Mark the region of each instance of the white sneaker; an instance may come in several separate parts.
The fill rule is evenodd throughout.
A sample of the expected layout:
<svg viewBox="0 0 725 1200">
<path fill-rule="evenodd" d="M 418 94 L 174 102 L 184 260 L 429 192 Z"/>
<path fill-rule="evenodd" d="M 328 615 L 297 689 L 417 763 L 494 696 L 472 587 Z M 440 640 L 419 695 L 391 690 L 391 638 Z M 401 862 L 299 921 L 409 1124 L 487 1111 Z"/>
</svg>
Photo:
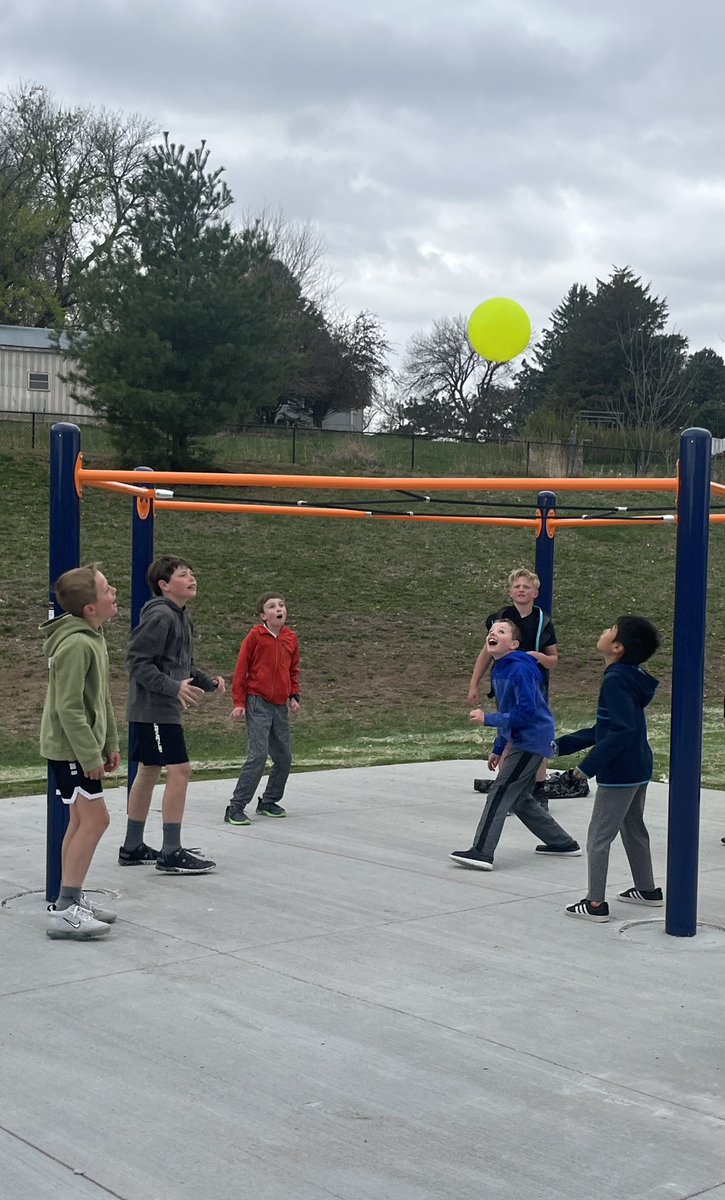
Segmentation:
<svg viewBox="0 0 725 1200">
<path fill-rule="evenodd" d="M 82 908 L 87 909 L 96 920 L 109 925 L 113 923 L 117 920 L 117 915 L 114 911 L 101 908 L 95 901 L 91 901 L 90 897 L 85 892 L 81 892 L 80 905 Z"/>
<path fill-rule="evenodd" d="M 46 931 L 49 938 L 56 939 L 67 939 L 86 940 L 107 935 L 110 931 L 110 925 L 96 919 L 91 910 L 83 907 L 79 904 L 74 904 L 63 910 L 49 909 L 49 917 Z"/>
</svg>

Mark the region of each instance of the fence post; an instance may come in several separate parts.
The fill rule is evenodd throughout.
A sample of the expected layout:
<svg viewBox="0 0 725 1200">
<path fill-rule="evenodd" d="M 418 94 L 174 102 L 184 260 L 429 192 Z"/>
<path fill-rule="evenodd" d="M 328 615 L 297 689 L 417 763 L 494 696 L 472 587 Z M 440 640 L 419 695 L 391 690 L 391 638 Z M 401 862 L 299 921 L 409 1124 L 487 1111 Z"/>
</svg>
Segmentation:
<svg viewBox="0 0 725 1200">
<path fill-rule="evenodd" d="M 528 439 L 525 444 L 525 475 L 530 477 L 530 442 Z"/>
<path fill-rule="evenodd" d="M 411 434 L 411 456 L 410 469 L 413 470 L 415 469 L 415 435 L 413 431 Z"/>
<path fill-rule="evenodd" d="M 702 749 L 711 455 L 711 434 L 704 429 L 690 428 L 681 435 L 677 503 L 677 543 L 675 585 L 672 690 L 665 932 L 671 936 L 695 937 L 697 925 L 698 852 Z"/>
<path fill-rule="evenodd" d="M 36 413 L 33 411 L 31 415 L 31 449 L 35 449 L 36 433 Z"/>
<path fill-rule="evenodd" d="M 540 607 L 547 613 L 551 615 L 553 611 L 554 569 L 554 556 L 555 552 L 554 529 L 549 526 L 549 518 L 555 514 L 556 496 L 552 491 L 541 491 L 537 498 L 537 514 L 542 520 L 536 536 L 535 561 L 535 571 L 540 581 L 538 602 Z"/>
<path fill-rule="evenodd" d="M 80 501 L 75 485 L 75 468 L 80 450 L 80 429 L 74 424 L 62 422 L 52 425 L 50 432 L 49 586 L 49 619 L 62 614 L 55 593 L 55 582 L 59 576 L 80 565 Z M 61 848 L 69 820 L 69 810 L 57 794 L 54 772 L 49 764 L 47 775 L 46 880 L 46 901 L 53 901 L 58 897 L 61 883 Z"/>
<path fill-rule="evenodd" d="M 296 466 L 296 427 L 293 423 L 292 427 L 292 464 Z"/>
</svg>

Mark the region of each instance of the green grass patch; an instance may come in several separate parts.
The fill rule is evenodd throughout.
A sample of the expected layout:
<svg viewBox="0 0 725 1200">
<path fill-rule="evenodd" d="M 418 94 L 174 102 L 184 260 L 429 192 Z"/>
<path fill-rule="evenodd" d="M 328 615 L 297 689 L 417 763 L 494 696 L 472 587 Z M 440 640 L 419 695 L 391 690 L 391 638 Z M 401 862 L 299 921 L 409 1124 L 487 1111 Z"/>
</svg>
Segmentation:
<svg viewBox="0 0 725 1200">
<path fill-rule="evenodd" d="M 502 528 L 234 514 L 159 513 L 156 524 L 156 551 L 181 553 L 192 562 L 199 578 L 199 597 L 194 606 L 198 664 L 231 677 L 241 639 L 254 623 L 254 601 L 261 591 L 278 589 L 287 597 L 291 623 L 301 641 L 303 710 L 295 724 L 296 769 L 460 757 L 483 758 L 481 738 L 468 727 L 467 684 L 482 639 L 484 616 L 505 601 L 504 581 L 511 566 L 534 564 L 533 533 Z M 650 719 L 658 775 L 667 775 L 675 528 L 665 525 L 602 529 L 590 526 L 557 534 L 555 618 L 563 662 L 552 678 L 553 703 L 562 730 L 593 722 L 602 668 L 594 647 L 600 631 L 622 612 L 641 612 L 657 622 L 664 645 L 650 666 L 661 682 Z M 21 791 L 38 768 L 37 734 L 47 674 L 38 627 L 46 617 L 48 581 L 48 454 L 0 453 L 0 507 L 4 535 L 0 587 L 0 661 L 6 686 L 0 699 L 0 791 Z M 123 661 L 128 631 L 131 505 L 121 497 L 88 489 L 82 500 L 82 558 L 97 561 L 118 589 L 122 615 L 108 628 L 114 698 L 122 717 L 127 689 Z M 725 596 L 717 584 L 725 562 L 725 535 L 719 525 L 712 530 L 710 610 L 707 644 L 705 782 L 725 787 L 721 699 L 725 683 Z M 210 698 L 186 722 L 192 759 L 216 773 L 234 774 L 244 754 L 242 736 L 228 724 L 229 702 Z M 671 507 L 673 495 L 565 495 L 559 499 L 580 514 L 607 503 Z M 252 499 L 351 500 L 348 494 L 246 489 L 236 494 Z M 477 473 L 477 469 L 443 462 L 447 444 L 433 444 L 440 459 L 420 466 L 425 474 Z M 533 514 L 534 494 L 478 497 L 512 503 L 521 515 Z M 227 465 L 238 472 L 275 469 L 268 461 L 231 460 Z M 107 454 L 89 448 L 83 431 L 86 465 L 103 465 Z M 452 511 L 434 501 L 427 511 Z M 390 469 L 409 471 L 404 462 Z"/>
</svg>

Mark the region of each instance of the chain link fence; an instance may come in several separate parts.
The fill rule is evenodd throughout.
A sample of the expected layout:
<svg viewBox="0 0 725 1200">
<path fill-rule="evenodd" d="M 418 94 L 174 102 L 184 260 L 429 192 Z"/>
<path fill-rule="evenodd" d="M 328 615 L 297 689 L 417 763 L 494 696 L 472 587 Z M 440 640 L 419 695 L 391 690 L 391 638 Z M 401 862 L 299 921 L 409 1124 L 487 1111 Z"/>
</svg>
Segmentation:
<svg viewBox="0 0 725 1200">
<path fill-rule="evenodd" d="M 300 427 L 244 426 L 226 429 L 200 441 L 201 456 L 206 453 L 208 469 L 236 471 L 265 467 L 281 471 L 292 468 L 301 473 L 427 475 L 563 477 L 616 474 L 625 476 L 650 475 L 670 476 L 675 472 L 677 452 L 646 455 L 637 448 L 591 442 L 563 443 L 515 439 L 481 442 L 430 439 L 416 434 L 358 433 Z M 108 428 L 97 417 L 38 413 L 0 412 L 0 449 L 47 454 L 49 426 L 66 418 L 81 427 L 84 453 L 108 458 L 112 463 L 115 453 Z M 713 478 L 721 478 L 720 458 L 713 459 Z"/>
</svg>

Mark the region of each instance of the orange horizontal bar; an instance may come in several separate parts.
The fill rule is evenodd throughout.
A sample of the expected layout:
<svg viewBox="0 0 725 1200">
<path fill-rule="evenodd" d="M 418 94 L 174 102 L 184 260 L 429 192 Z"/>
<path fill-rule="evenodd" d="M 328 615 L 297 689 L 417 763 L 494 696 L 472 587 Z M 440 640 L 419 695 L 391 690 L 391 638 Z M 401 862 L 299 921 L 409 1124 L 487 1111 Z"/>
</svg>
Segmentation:
<svg viewBox="0 0 725 1200">
<path fill-rule="evenodd" d="M 677 523 L 673 521 L 663 521 L 662 517 L 610 518 L 555 518 L 547 523 L 556 528 L 569 528 L 579 526 L 596 526 L 603 527 L 627 525 L 644 525 L 648 526 Z"/>
<path fill-rule="evenodd" d="M 342 508 L 322 508 L 313 506 L 271 505 L 237 502 L 222 503 L 174 500 L 156 500 L 155 510 L 191 511 L 224 513 L 229 512 L 239 512 L 266 515 L 282 514 L 286 515 L 360 519 L 372 519 L 394 521 L 412 520 L 433 523 L 451 523 L 538 528 L 540 523 L 537 518 L 525 518 L 458 516 L 427 514 L 389 514 Z"/>
<path fill-rule="evenodd" d="M 122 493 L 126 495 L 133 495 L 150 497 L 153 496 L 153 490 L 116 481 L 97 482 L 93 486 L 99 489 L 107 490 Z"/>
<path fill-rule="evenodd" d="M 148 471 L 143 474 L 144 485 L 185 485 L 244 487 L 307 488 L 350 490 L 411 490 L 420 492 L 471 491 L 526 491 L 537 492 L 542 490 L 599 492 L 646 491 L 675 492 L 678 486 L 676 478 L 605 478 L 601 477 L 563 478 L 505 478 L 455 477 L 447 478 L 290 475 L 276 474 L 226 474 L 211 472 Z M 79 467 L 76 472 L 77 484 L 95 486 L 100 482 L 115 481 L 138 484 L 139 472 L 127 470 L 90 469 Z"/>
</svg>

